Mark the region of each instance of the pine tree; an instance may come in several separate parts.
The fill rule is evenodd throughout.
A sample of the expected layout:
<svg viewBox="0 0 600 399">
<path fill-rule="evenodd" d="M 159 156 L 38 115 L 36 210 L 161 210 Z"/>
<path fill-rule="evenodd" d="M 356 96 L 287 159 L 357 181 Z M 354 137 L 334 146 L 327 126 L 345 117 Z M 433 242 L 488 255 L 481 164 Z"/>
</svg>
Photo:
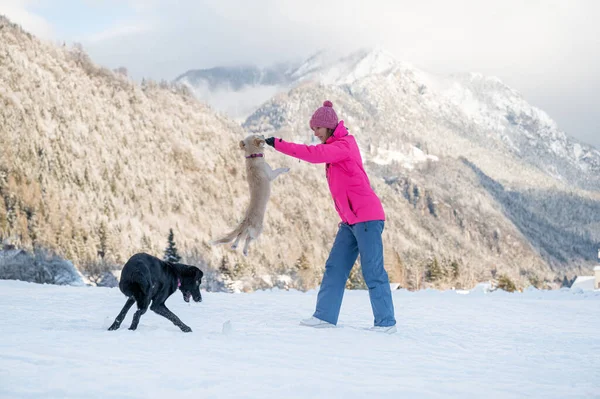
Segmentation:
<svg viewBox="0 0 600 399">
<path fill-rule="evenodd" d="M 176 263 L 179 262 L 181 258 L 178 253 L 174 239 L 174 234 L 172 229 L 173 228 L 169 229 L 168 241 L 168 245 L 166 249 L 165 248 L 164 259 L 165 261 L 170 262 Z"/>
<path fill-rule="evenodd" d="M 147 252 L 151 252 L 152 250 L 152 243 L 150 237 L 148 236 L 144 233 L 142 236 L 141 241 L 141 249 Z"/>
<path fill-rule="evenodd" d="M 315 273 L 308 260 L 308 258 L 304 252 L 302 252 L 301 256 L 296 260 L 295 264 L 298 288 L 304 291 L 314 287 L 317 283 L 317 279 Z"/>
<path fill-rule="evenodd" d="M 308 259 L 305 253 L 303 252 L 300 257 L 296 260 L 295 267 L 296 265 L 297 270 L 308 270 L 310 269 L 310 265 L 308 261 Z"/>
<path fill-rule="evenodd" d="M 234 272 L 230 267 L 228 258 L 225 255 L 221 260 L 220 265 L 218 270 L 222 284 L 223 290 L 227 292 L 234 292 L 235 288 Z"/>
<path fill-rule="evenodd" d="M 36 210 L 32 209 L 27 212 L 28 230 L 28 234 L 31 241 L 33 247 L 35 247 L 37 243 L 39 236 L 39 229 Z"/>
<path fill-rule="evenodd" d="M 460 267 L 457 261 L 452 261 L 450 265 L 451 272 L 453 279 L 457 280 L 460 275 Z"/>
<path fill-rule="evenodd" d="M 508 292 L 512 292 L 516 291 L 516 287 L 514 283 L 509 277 L 505 275 L 501 275 L 498 280 L 498 286 L 497 284 L 498 289 L 501 289 Z"/>
<path fill-rule="evenodd" d="M 107 229 L 105 224 L 103 220 L 100 225 L 98 230 L 99 242 L 99 248 L 97 252 L 98 256 L 103 260 L 107 253 L 107 240 L 108 242 Z"/>
<path fill-rule="evenodd" d="M 426 198 L 427 206 L 429 211 L 432 216 L 437 217 L 438 217 L 437 212 L 437 208 L 434 200 L 429 193 L 428 195 L 427 193 Z"/>
<path fill-rule="evenodd" d="M 413 205 L 416 207 L 418 200 L 419 202 L 420 196 L 420 191 L 418 187 L 418 186 L 415 185 L 413 189 Z"/>
<path fill-rule="evenodd" d="M 2 239 L 6 234 L 7 236 L 8 227 L 8 223 L 7 212 L 5 208 L 4 201 L 0 196 L 0 239 Z"/>
<path fill-rule="evenodd" d="M 444 276 L 443 270 L 440 266 L 436 257 L 435 257 L 430 261 L 427 266 L 427 270 L 426 274 L 427 278 L 427 281 L 432 282 L 437 281 L 443 278 Z"/>
</svg>

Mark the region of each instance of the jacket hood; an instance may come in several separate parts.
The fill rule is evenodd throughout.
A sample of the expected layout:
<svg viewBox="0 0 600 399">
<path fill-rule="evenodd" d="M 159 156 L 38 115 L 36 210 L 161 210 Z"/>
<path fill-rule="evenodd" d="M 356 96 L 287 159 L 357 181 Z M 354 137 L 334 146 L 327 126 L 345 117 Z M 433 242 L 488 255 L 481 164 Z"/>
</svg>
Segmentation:
<svg viewBox="0 0 600 399">
<path fill-rule="evenodd" d="M 331 137 L 329 137 L 326 141 L 326 143 L 329 143 L 337 139 L 347 136 L 349 133 L 347 129 L 344 124 L 344 120 L 341 120 L 338 124 L 333 133 Z"/>
</svg>

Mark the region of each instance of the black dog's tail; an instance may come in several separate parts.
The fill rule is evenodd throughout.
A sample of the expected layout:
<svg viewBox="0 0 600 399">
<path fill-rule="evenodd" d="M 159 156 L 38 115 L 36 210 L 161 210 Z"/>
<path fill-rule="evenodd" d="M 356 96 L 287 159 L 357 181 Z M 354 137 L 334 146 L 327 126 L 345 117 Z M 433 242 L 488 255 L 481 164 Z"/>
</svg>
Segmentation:
<svg viewBox="0 0 600 399">
<path fill-rule="evenodd" d="M 148 307 L 150 300 L 150 292 L 152 287 L 152 283 L 147 274 L 138 271 L 134 271 L 132 275 L 132 282 L 130 286 L 131 295 L 135 298 L 138 308 L 143 309 Z"/>
</svg>

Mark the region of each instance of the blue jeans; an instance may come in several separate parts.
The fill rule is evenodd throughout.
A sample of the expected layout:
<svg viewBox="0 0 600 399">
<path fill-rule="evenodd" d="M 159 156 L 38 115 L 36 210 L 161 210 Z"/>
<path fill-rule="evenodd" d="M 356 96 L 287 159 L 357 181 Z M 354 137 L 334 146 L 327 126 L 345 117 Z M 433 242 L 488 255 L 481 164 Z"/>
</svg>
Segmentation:
<svg viewBox="0 0 600 399">
<path fill-rule="evenodd" d="M 396 324 L 393 304 L 388 275 L 384 268 L 382 234 L 384 226 L 384 221 L 369 221 L 350 225 L 341 223 L 336 238 L 325 267 L 325 271 L 318 295 L 316 309 L 314 317 L 336 325 L 337 323 L 346 283 L 352 268 L 359 254 L 361 258 L 361 266 L 364 279 L 369 291 L 369 295 L 373 313 L 375 326 L 392 326 Z"/>
</svg>

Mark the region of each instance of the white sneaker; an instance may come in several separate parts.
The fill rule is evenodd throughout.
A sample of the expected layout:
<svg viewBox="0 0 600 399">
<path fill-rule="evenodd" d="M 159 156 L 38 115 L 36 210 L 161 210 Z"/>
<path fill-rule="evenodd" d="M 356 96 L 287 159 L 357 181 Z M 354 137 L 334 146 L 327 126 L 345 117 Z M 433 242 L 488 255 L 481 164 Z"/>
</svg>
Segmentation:
<svg viewBox="0 0 600 399">
<path fill-rule="evenodd" d="M 369 330 L 372 331 L 378 332 L 380 333 L 393 334 L 397 332 L 397 329 L 395 325 L 393 326 L 375 326 L 370 328 Z"/>
<path fill-rule="evenodd" d="M 335 325 L 312 316 L 311 318 L 301 320 L 300 325 L 309 327 L 318 328 L 331 328 L 335 327 Z"/>
</svg>

